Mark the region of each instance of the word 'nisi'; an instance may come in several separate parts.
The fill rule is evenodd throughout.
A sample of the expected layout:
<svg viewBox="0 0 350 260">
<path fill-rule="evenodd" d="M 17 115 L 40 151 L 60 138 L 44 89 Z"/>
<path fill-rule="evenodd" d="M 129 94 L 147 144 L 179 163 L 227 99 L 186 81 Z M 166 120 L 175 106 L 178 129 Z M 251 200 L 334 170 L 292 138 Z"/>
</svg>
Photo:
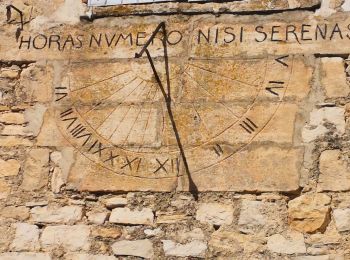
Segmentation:
<svg viewBox="0 0 350 260">
<path fill-rule="evenodd" d="M 344 26 L 337 23 L 335 24 L 316 24 L 318 25 L 303 24 L 293 25 L 295 24 L 272 25 L 260 25 L 252 27 L 249 26 L 245 27 L 215 26 L 205 29 L 196 29 L 190 37 L 193 44 L 227 45 L 233 43 L 253 42 L 257 43 L 266 42 L 296 42 L 300 44 L 307 41 L 330 40 L 350 40 L 350 24 Z M 61 51 L 68 49 L 95 48 L 111 48 L 121 46 L 143 46 L 149 38 L 150 34 L 145 32 L 125 33 L 116 33 L 106 32 L 104 33 L 95 33 L 87 35 L 82 34 L 76 35 L 60 35 L 52 34 L 50 35 L 40 34 L 33 36 L 22 36 L 19 40 L 19 49 L 53 49 Z M 185 39 L 185 33 L 175 30 L 168 32 L 166 38 L 167 42 L 170 46 L 178 44 Z M 152 44 L 161 43 L 161 36 L 154 38 Z"/>
</svg>

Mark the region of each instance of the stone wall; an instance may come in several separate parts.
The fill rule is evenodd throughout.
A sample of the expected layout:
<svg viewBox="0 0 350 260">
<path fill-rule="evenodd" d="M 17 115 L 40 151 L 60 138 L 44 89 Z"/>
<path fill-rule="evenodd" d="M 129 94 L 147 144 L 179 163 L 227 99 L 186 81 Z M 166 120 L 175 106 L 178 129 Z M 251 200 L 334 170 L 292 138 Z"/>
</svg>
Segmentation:
<svg viewBox="0 0 350 260">
<path fill-rule="evenodd" d="M 3 0 L 0 6 L 0 260 L 55 259 L 80 260 L 125 259 L 247 259 L 350 260 L 350 108 L 349 104 L 350 80 L 350 1 L 334 0 L 238 1 L 223 3 L 166 3 L 90 8 L 80 0 L 15 0 Z M 170 79 L 175 100 L 181 103 L 173 109 L 188 160 L 190 171 L 186 170 L 157 86 L 137 95 L 116 96 L 113 102 L 107 102 L 94 114 L 89 113 L 112 93 L 115 86 L 138 87 L 144 82 L 156 83 L 146 57 L 134 61 L 135 53 L 140 51 L 159 23 L 164 21 L 168 30 Z M 150 53 L 164 85 L 166 74 L 163 66 L 165 62 L 162 41 L 158 37 L 150 47 Z M 112 113 L 118 107 L 129 116 L 139 104 L 143 106 L 127 124 L 116 116 L 108 124 L 101 121 L 103 113 Z M 194 103 L 197 114 L 187 116 L 186 104 Z M 239 123 L 231 125 L 227 110 L 233 111 Z M 23 12 L 23 30 L 19 13 L 13 8 L 6 12 L 9 3 Z M 213 137 L 209 134 L 225 126 L 226 133 Z M 205 87 L 206 96 L 194 87 L 198 82 Z M 199 122 L 207 120 L 208 135 Z M 124 129 L 112 128 L 118 119 Z M 190 176 L 196 189 L 191 188 Z"/>
</svg>

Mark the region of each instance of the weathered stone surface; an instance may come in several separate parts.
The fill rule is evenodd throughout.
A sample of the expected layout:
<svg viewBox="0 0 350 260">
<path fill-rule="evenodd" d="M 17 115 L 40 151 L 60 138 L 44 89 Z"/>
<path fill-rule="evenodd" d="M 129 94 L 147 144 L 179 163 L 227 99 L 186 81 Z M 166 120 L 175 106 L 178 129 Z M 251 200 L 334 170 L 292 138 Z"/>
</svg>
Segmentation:
<svg viewBox="0 0 350 260">
<path fill-rule="evenodd" d="M 326 150 L 321 153 L 319 166 L 320 172 L 318 183 L 318 191 L 343 191 L 350 190 L 350 170 L 345 158 L 344 159 L 340 150 Z"/>
<path fill-rule="evenodd" d="M 2 199 L 6 199 L 8 196 L 11 190 L 11 187 L 6 180 L 2 179 L 0 179 L 0 200 Z"/>
<path fill-rule="evenodd" d="M 26 121 L 23 113 L 15 113 L 7 112 L 9 113 L 4 113 L 0 114 L 0 122 L 8 124 L 24 124 Z"/>
<path fill-rule="evenodd" d="M 267 147 L 264 146 L 255 148 L 248 148 L 240 152 L 233 155 L 214 167 L 199 171 L 192 174 L 193 179 L 200 191 L 294 191 L 298 189 L 299 185 L 299 166 L 302 160 L 302 149 L 281 148 L 273 146 Z M 200 163 L 211 150 L 208 147 L 201 155 L 201 159 L 197 158 L 197 163 Z M 186 178 L 182 189 L 187 190 L 188 186 Z M 282 165 L 280 162 L 284 162 Z"/>
<path fill-rule="evenodd" d="M 330 58 L 321 58 L 322 74 L 322 85 L 325 91 L 326 97 L 331 98 L 345 97 L 349 94 L 350 88 L 347 83 L 345 70 L 344 63 L 343 59 L 339 57 L 334 57 Z"/>
<path fill-rule="evenodd" d="M 47 109 L 46 106 L 43 105 L 39 103 L 27 109 L 26 110 L 24 114 L 25 119 L 28 123 L 26 126 L 24 131 L 27 135 L 36 136 L 38 135 L 41 129 L 43 123 L 44 115 Z"/>
<path fill-rule="evenodd" d="M 56 165 L 53 170 L 51 181 L 51 190 L 55 193 L 60 193 L 63 186 L 66 184 L 67 180 L 70 170 L 71 167 L 74 162 L 74 152 L 73 148 L 69 147 L 64 147 L 59 149 L 61 150 L 59 151 L 55 151 L 50 154 L 50 158 Z"/>
<path fill-rule="evenodd" d="M 232 205 L 228 205 L 217 203 L 202 203 L 204 204 L 200 204 L 196 214 L 196 219 L 202 222 L 208 223 L 214 225 L 224 225 L 224 224 L 228 225 L 232 223 L 233 219 L 233 212 L 234 210 Z"/>
<path fill-rule="evenodd" d="M 300 233 L 295 232 L 291 232 L 288 236 L 288 237 L 283 236 L 279 234 L 276 234 L 269 237 L 267 242 L 267 246 L 269 250 L 276 253 L 287 254 L 306 253 L 306 248 L 303 235 Z"/>
<path fill-rule="evenodd" d="M 112 209 L 116 208 L 117 207 L 122 207 L 127 205 L 127 198 L 119 197 L 111 197 L 113 198 L 109 198 L 105 200 L 105 204 L 107 208 Z"/>
<path fill-rule="evenodd" d="M 16 229 L 15 237 L 11 245 L 11 249 L 14 251 L 36 251 L 40 249 L 39 236 L 39 229 L 36 225 L 32 225 L 25 223 L 17 223 L 16 225 L 15 223 Z"/>
<path fill-rule="evenodd" d="M 0 70 L 0 78 L 4 78 L 15 79 L 19 76 L 19 72 L 20 68 L 18 67 L 13 66 L 9 68 L 4 68 Z"/>
<path fill-rule="evenodd" d="M 238 253 L 243 252 L 247 254 L 260 252 L 264 250 L 265 239 L 255 235 L 247 235 L 236 232 L 223 231 L 219 230 L 213 233 L 210 238 L 209 245 L 209 249 L 221 255 L 230 255 Z"/>
<path fill-rule="evenodd" d="M 47 253 L 29 253 L 25 252 L 21 253 L 9 252 L 11 253 L 4 253 L 0 254 L 0 259 L 3 260 L 43 260 L 50 260 L 52 259 L 50 255 Z"/>
<path fill-rule="evenodd" d="M 1 211 L 0 216 L 1 214 L 1 217 L 14 219 L 18 220 L 23 221 L 29 218 L 29 209 L 23 206 L 17 206 L 19 207 L 13 206 L 7 206 L 9 207 L 4 207 Z"/>
<path fill-rule="evenodd" d="M 90 232 L 90 228 L 85 225 L 75 225 L 71 226 L 65 225 L 61 225 L 57 226 L 50 226 L 46 227 L 43 231 L 40 239 L 41 243 L 43 249 L 50 251 L 54 248 L 62 247 L 63 248 L 70 251 L 85 251 L 89 250 L 90 246 L 89 236 Z"/>
<path fill-rule="evenodd" d="M 330 219 L 330 206 L 331 198 L 324 194 L 306 194 L 292 200 L 288 203 L 288 207 L 289 223 L 291 227 L 296 230 L 301 232 L 312 233 L 319 230 L 324 231 L 327 226 Z"/>
<path fill-rule="evenodd" d="M 345 208 L 347 209 L 334 209 L 333 211 L 333 215 L 338 232 L 339 231 L 349 231 L 350 229 L 350 208 Z"/>
<path fill-rule="evenodd" d="M 96 254 L 95 255 L 93 254 L 75 253 L 69 253 L 71 254 L 66 254 L 64 257 L 65 260 L 116 260 L 117 258 L 113 256 L 108 255 Z"/>
<path fill-rule="evenodd" d="M 83 213 L 82 211 L 82 207 L 78 206 L 66 206 L 58 208 L 48 207 L 35 207 L 30 210 L 31 216 L 32 221 L 39 223 L 68 223 L 72 224 L 78 221 L 82 218 Z"/>
<path fill-rule="evenodd" d="M 25 205 L 25 206 L 30 208 L 37 207 L 46 206 L 48 205 L 48 201 L 44 201 L 44 200 L 42 201 L 35 201 L 27 202 Z"/>
<path fill-rule="evenodd" d="M 195 257 L 204 258 L 207 249 L 207 245 L 205 242 L 196 240 L 190 242 L 186 244 L 179 244 L 170 240 L 162 240 L 163 245 L 163 249 L 165 253 L 166 256 L 188 257 Z"/>
<path fill-rule="evenodd" d="M 16 160 L 12 159 L 6 161 L 1 159 L 0 160 L 0 177 L 13 176 L 14 176 L 18 175 L 20 167 L 20 163 Z"/>
<path fill-rule="evenodd" d="M 21 136 L 25 137 L 27 136 L 31 136 L 31 133 L 27 132 L 26 131 L 25 127 L 21 125 L 4 125 L 4 126 L 1 132 L 1 135 L 6 136 Z"/>
<path fill-rule="evenodd" d="M 107 220 L 109 213 L 107 212 L 89 212 L 86 214 L 90 223 L 101 225 L 102 224 Z"/>
<path fill-rule="evenodd" d="M 190 217 L 186 214 L 177 213 L 169 212 L 156 212 L 157 218 L 156 220 L 157 224 L 168 224 L 182 222 L 188 220 Z"/>
<path fill-rule="evenodd" d="M 147 239 L 143 239 L 145 240 L 138 240 L 130 241 L 126 240 L 115 242 L 112 246 L 113 253 L 118 256 L 136 256 L 144 258 L 149 259 L 153 258 L 154 253 L 153 250 L 153 245 L 151 241 Z"/>
<path fill-rule="evenodd" d="M 120 228 L 114 227 L 94 227 L 91 232 L 92 236 L 99 238 L 116 239 L 117 239 L 122 236 L 122 231 Z"/>
<path fill-rule="evenodd" d="M 262 213 L 262 210 L 264 206 L 264 203 L 259 201 L 254 201 L 242 200 L 241 209 L 238 223 L 240 227 L 240 231 L 244 233 L 253 233 L 255 228 L 260 227 L 266 224 L 267 220 L 267 216 Z"/>
<path fill-rule="evenodd" d="M 309 123 L 305 126 L 303 130 L 302 135 L 304 142 L 309 142 L 313 141 L 318 138 L 324 136 L 329 130 L 323 124 L 328 123 L 333 124 L 336 129 L 336 134 L 340 135 L 344 134 L 345 130 L 345 119 L 344 115 L 345 111 L 344 108 L 338 107 L 324 107 L 324 108 L 312 110 L 310 114 L 310 119 Z"/>
<path fill-rule="evenodd" d="M 154 215 L 152 209 L 148 208 L 144 208 L 141 210 L 131 210 L 128 208 L 115 208 L 114 210 L 113 208 L 111 215 L 108 222 L 121 224 L 142 225 L 152 225 L 154 220 Z"/>
<path fill-rule="evenodd" d="M 25 190 L 34 190 L 42 188 L 46 186 L 48 181 L 49 170 L 47 166 L 49 162 L 49 150 L 42 148 L 36 148 L 29 151 L 27 159 L 25 163 L 24 168 L 23 181 L 20 187 Z"/>
</svg>

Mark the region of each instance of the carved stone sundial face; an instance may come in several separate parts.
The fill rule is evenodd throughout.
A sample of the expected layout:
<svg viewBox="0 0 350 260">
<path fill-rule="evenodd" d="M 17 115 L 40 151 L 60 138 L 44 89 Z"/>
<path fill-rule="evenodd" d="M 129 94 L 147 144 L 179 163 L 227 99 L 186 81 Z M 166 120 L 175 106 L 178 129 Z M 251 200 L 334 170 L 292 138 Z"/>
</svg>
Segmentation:
<svg viewBox="0 0 350 260">
<path fill-rule="evenodd" d="M 61 90 L 56 87 L 56 117 L 61 133 L 79 152 L 92 162 L 115 174 L 146 179 L 165 179 L 199 173 L 203 170 L 217 165 L 246 148 L 273 118 L 281 103 L 287 90 L 293 65 L 293 56 L 268 56 L 261 58 L 220 59 L 216 58 L 164 57 L 153 58 L 148 51 L 149 59 L 132 59 L 103 62 L 71 62 L 68 69 L 63 74 Z"/>
</svg>

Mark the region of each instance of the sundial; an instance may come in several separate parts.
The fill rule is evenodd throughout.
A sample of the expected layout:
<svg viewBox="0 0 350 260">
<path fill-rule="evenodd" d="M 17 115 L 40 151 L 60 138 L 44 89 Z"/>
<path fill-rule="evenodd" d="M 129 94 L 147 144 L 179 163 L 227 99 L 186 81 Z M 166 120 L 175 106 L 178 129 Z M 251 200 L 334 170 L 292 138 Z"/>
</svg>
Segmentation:
<svg viewBox="0 0 350 260">
<path fill-rule="evenodd" d="M 167 26 L 165 22 L 161 22 L 155 29 L 144 45 L 139 47 L 135 56 L 124 59 L 93 62 L 83 61 L 76 62 L 71 61 L 67 70 L 63 74 L 62 84 L 55 89 L 56 121 L 61 133 L 71 145 L 77 149 L 82 156 L 113 176 L 121 176 L 142 181 L 173 180 L 188 184 L 188 190 L 197 192 L 197 187 L 193 177 L 218 166 L 233 156 L 244 151 L 274 118 L 275 114 L 284 100 L 293 68 L 293 55 L 287 55 L 239 58 L 195 57 L 168 57 Z M 163 41 L 159 48 L 161 55 L 154 55 L 151 46 L 155 37 Z M 93 71 L 105 71 L 98 74 Z"/>
</svg>

